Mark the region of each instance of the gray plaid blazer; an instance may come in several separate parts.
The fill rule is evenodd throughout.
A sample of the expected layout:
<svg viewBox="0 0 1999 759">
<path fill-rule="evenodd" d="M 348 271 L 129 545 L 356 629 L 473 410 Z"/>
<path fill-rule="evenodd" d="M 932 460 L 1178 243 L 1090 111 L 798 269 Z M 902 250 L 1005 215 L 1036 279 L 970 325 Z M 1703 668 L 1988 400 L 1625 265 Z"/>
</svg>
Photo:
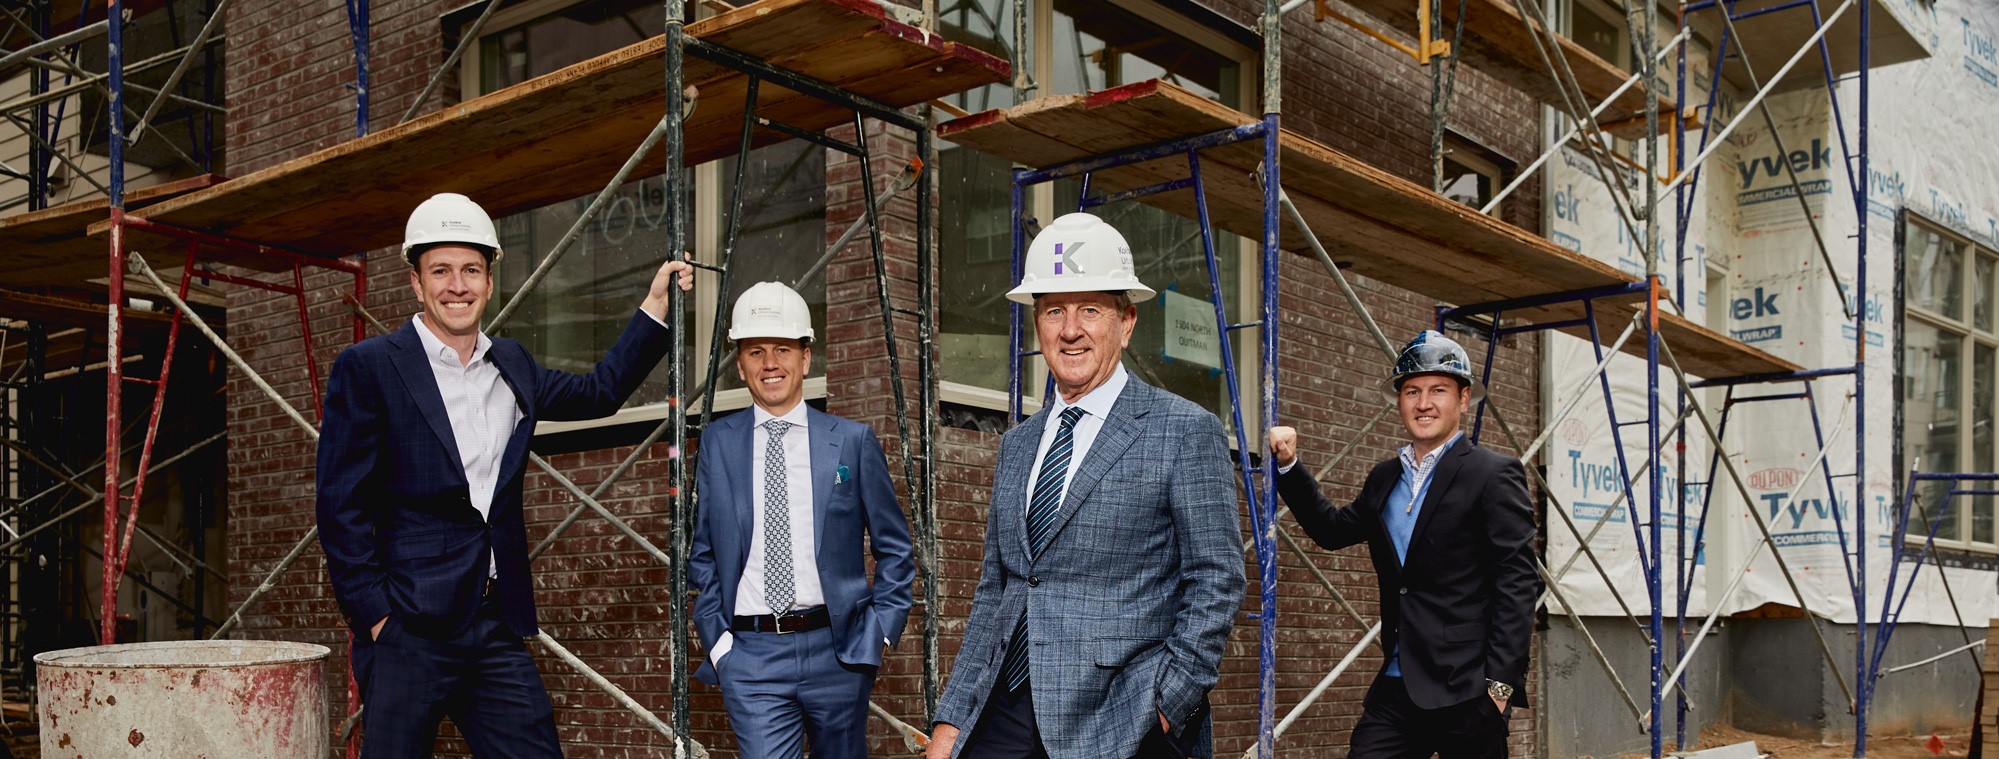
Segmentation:
<svg viewBox="0 0 1999 759">
<path fill-rule="evenodd" d="M 1179 736 L 1215 684 L 1227 637 L 1243 598 L 1245 576 L 1234 475 L 1220 422 L 1211 412 L 1131 377 L 1071 481 L 1053 536 L 1041 556 L 1029 560 L 1024 521 L 1030 474 L 1049 411 L 1039 412 L 1002 437 L 986 532 L 983 567 L 963 641 L 938 707 L 937 721 L 961 728 L 957 749 L 966 745 L 991 690 L 1016 620 L 1025 608 L 1031 636 L 1030 685 L 1044 746 L 1054 759 L 1129 758 L 1163 712 Z"/>
</svg>

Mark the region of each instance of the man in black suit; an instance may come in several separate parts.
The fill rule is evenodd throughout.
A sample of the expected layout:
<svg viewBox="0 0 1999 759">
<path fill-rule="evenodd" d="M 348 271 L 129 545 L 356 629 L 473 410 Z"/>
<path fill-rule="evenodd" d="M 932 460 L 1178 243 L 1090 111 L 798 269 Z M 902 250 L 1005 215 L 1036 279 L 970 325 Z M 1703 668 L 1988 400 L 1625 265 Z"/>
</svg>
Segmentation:
<svg viewBox="0 0 1999 759">
<path fill-rule="evenodd" d="M 1350 759 L 1414 759 L 1438 754 L 1446 759 L 1505 758 L 1508 708 L 1527 704 L 1523 690 L 1540 582 L 1534 568 L 1534 517 L 1521 461 L 1463 441 L 1460 416 L 1483 396 L 1462 347 L 1435 331 L 1425 331 L 1403 348 L 1387 386 L 1411 440 L 1396 456 L 1375 465 L 1356 499 L 1342 509 L 1325 499 L 1312 475 L 1298 465 L 1296 429 L 1276 426 L 1268 434 L 1279 471 L 1278 492 L 1309 536 L 1327 550 L 1368 542 L 1380 589 L 1385 665 L 1365 696 L 1362 716 L 1351 734 Z"/>
</svg>

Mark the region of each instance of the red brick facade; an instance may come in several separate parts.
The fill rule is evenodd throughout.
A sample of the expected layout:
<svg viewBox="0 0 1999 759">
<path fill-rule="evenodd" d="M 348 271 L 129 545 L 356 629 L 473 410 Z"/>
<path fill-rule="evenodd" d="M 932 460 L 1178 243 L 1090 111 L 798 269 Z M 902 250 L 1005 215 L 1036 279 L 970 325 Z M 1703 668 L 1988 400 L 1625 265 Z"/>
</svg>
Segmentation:
<svg viewBox="0 0 1999 759">
<path fill-rule="evenodd" d="M 336 143 L 353 134 L 352 53 L 340 2 L 232 4 L 229 17 L 227 173 L 236 177 Z M 585 515 L 535 566 L 543 629 L 663 718 L 671 715 L 667 571 L 599 518 Z M 1420 183 L 1429 176 L 1428 74 L 1401 54 L 1336 23 L 1314 24 L 1303 10 L 1286 22 L 1285 125 Z M 1358 434 L 1363 441 L 1329 483 L 1350 496 L 1367 464 L 1400 443 L 1393 420 L 1362 429 L 1378 407 L 1383 358 L 1323 268 L 1309 256 L 1286 255 L 1282 271 L 1281 420 L 1302 427 L 1311 460 L 1319 463 Z M 233 372 L 229 382 L 231 599 L 244 599 L 312 524 L 312 446 L 245 377 Z M 829 268 L 827 320 L 820 356 L 828 371 L 828 410 L 876 425 L 899 477 L 897 438 L 872 267 L 865 244 L 851 245 Z M 942 662 L 948 668 L 976 584 L 996 435 L 943 427 L 937 434 Z M 1291 552 L 1281 549 L 1277 683 L 1280 718 L 1362 634 Z M 446 52 L 436 19 L 456 2 L 374 0 L 372 114 L 376 129 L 393 124 Z M 570 757 L 654 756 L 666 742 L 551 656 L 540 656 Z M 234 287 L 228 304 L 232 343 L 295 406 L 316 419 L 291 299 Z M 344 632 L 315 546 L 244 619 L 244 634 L 344 646 Z M 1452 128 L 1504 158 L 1523 164 L 1536 153 L 1538 106 L 1467 67 L 1460 69 Z M 1256 625 L 1246 620 L 1234 634 L 1215 695 L 1218 757 L 1237 755 L 1255 739 L 1257 667 Z M 1372 651 L 1276 744 L 1286 756 L 1340 756 L 1369 676 L 1381 663 Z M 661 546 L 668 542 L 666 444 L 657 445 L 601 500 Z M 1537 340 L 1515 338 L 1499 358 L 1493 395 L 1517 429 L 1535 426 L 1539 380 Z M 922 715 L 921 589 L 902 648 L 882 669 L 876 700 L 902 718 L 919 723 Z M 891 298 L 897 306 L 915 308 L 914 205 L 906 194 L 885 208 Z M 1355 279 L 1376 320 L 1397 341 L 1432 323 L 1433 300 Z M 320 367 L 348 344 L 347 281 L 322 275 L 311 310 Z M 414 310 L 403 265 L 392 255 L 370 254 L 369 309 L 392 325 Z M 1371 567 L 1360 548 L 1333 555 L 1308 546 L 1313 559 L 1366 616 L 1376 614 Z M 827 241 L 862 211 L 857 163 L 837 153 L 828 156 Z M 541 537 L 575 505 L 549 477 L 531 470 L 526 482 L 530 538 Z M 695 734 L 720 756 L 734 755 L 718 692 L 694 685 Z M 552 456 L 556 467 L 588 491 L 629 452 L 628 447 Z M 892 177 L 913 148 L 906 136 L 874 134 L 876 186 Z M 914 321 L 897 317 L 905 385 L 913 400 L 918 376 Z M 1538 188 L 1533 182 L 1505 208 L 1508 221 L 1538 231 Z M 1516 755 L 1534 755 L 1533 719 L 1530 711 L 1515 718 Z M 902 742 L 877 723 L 876 753 L 901 756 Z M 1246 24 L 1258 2 L 1229 0 L 1217 9 Z M 1253 581 L 1244 612 L 1260 606 Z M 1253 553 L 1244 559 L 1253 580 L 1257 571 Z M 344 705 L 344 687 L 336 684 L 333 701 Z"/>
</svg>

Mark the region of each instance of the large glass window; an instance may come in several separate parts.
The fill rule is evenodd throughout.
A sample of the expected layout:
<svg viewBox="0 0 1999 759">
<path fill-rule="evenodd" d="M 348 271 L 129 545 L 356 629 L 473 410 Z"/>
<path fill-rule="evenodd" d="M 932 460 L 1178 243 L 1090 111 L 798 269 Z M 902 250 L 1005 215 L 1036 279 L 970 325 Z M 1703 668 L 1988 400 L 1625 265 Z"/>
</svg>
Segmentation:
<svg viewBox="0 0 1999 759">
<path fill-rule="evenodd" d="M 1003 159 L 940 143 L 941 376 L 947 401 L 1004 409 L 1007 374 L 1007 290 L 1011 288 L 1010 164 Z M 1165 79 L 1242 110 L 1254 52 L 1210 30 L 1179 18 L 1161 8 L 1097 0 L 1057 0 L 1051 4 L 1035 4 L 1028 28 L 1047 31 L 1028 45 L 1038 97 L 1098 90 L 1153 78 Z M 1140 307 L 1140 321 L 1124 363 L 1139 378 L 1192 399 L 1229 420 L 1229 404 L 1220 370 L 1222 357 L 1169 354 L 1170 312 L 1205 313 L 1212 291 L 1201 237 L 1194 221 L 1130 201 L 1095 209 L 1131 242 L 1140 278 L 1162 295 Z M 1014 4 L 1000 0 L 961 0 L 944 5 L 939 17 L 946 36 L 1002 56 L 1011 56 Z M 1254 248 L 1238 237 L 1221 233 L 1215 236 L 1219 281 L 1233 321 L 1254 310 Z M 1080 187 L 1074 182 L 1033 189 L 1026 212 L 1041 223 L 1076 208 Z M 970 112 L 1011 106 L 1014 98 L 1010 87 L 992 86 L 955 96 L 952 103 Z M 1243 366 L 1254 366 L 1254 331 L 1233 334 Z M 1039 398 L 1043 375 L 1038 360 L 1026 363 L 1026 395 Z"/>
<path fill-rule="evenodd" d="M 1906 227 L 1904 297 L 1907 308 L 1902 376 L 1905 423 L 1903 434 L 1907 466 L 1923 472 L 1999 471 L 1999 447 L 1994 444 L 1995 409 L 1999 409 L 1999 333 L 1995 333 L 1991 310 L 1995 294 L 1993 273 L 1999 257 L 1956 236 L 1912 218 Z M 1990 548 L 1995 544 L 1994 500 L 1989 495 L 1952 498 L 1936 535 L 1941 540 Z M 1917 515 L 1936 515 L 1949 483 L 1928 483 L 1918 490 L 1922 509 Z"/>
<path fill-rule="evenodd" d="M 664 184 L 657 175 L 628 182 L 542 281 L 497 333 L 520 340 L 546 367 L 587 372 L 624 329 L 666 253 Z M 729 293 L 717 293 L 714 275 L 703 272 L 691 316 L 697 328 L 686 335 L 696 384 L 704 378 L 713 311 L 718 298 L 726 304 L 757 281 L 793 282 L 819 257 L 825 244 L 826 170 L 824 149 L 799 140 L 757 149 L 746 158 L 743 210 Z M 587 2 L 544 0 L 503 10 L 480 41 L 478 58 L 462 81 L 477 85 L 470 95 L 494 91 L 657 35 L 663 24 L 663 7 L 648 1 Z M 590 204 L 594 194 L 499 219 L 508 255 L 496 268 L 497 290 L 490 316 L 506 303 Z M 732 157 L 690 169 L 693 245 L 700 260 L 718 261 L 737 159 Z M 668 367 L 662 362 L 630 400 L 619 421 L 663 415 Z M 719 372 L 717 407 L 730 408 L 748 404 L 732 365 Z M 798 289 L 812 307 L 815 324 L 824 326 L 825 280 L 820 275 Z M 815 361 L 807 395 L 823 394 L 824 360 Z"/>
</svg>

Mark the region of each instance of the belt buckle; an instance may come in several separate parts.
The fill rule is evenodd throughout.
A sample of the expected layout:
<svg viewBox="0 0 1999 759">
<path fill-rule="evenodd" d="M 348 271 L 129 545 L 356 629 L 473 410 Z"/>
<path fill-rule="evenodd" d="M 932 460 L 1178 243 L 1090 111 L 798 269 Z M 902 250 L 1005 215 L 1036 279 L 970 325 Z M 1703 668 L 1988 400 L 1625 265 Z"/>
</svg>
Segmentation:
<svg viewBox="0 0 1999 759">
<path fill-rule="evenodd" d="M 773 633 L 781 635 L 787 635 L 796 633 L 802 628 L 803 616 L 791 617 L 787 615 L 773 615 Z M 786 619 L 793 619 L 800 623 L 798 627 L 787 629 Z"/>
</svg>

